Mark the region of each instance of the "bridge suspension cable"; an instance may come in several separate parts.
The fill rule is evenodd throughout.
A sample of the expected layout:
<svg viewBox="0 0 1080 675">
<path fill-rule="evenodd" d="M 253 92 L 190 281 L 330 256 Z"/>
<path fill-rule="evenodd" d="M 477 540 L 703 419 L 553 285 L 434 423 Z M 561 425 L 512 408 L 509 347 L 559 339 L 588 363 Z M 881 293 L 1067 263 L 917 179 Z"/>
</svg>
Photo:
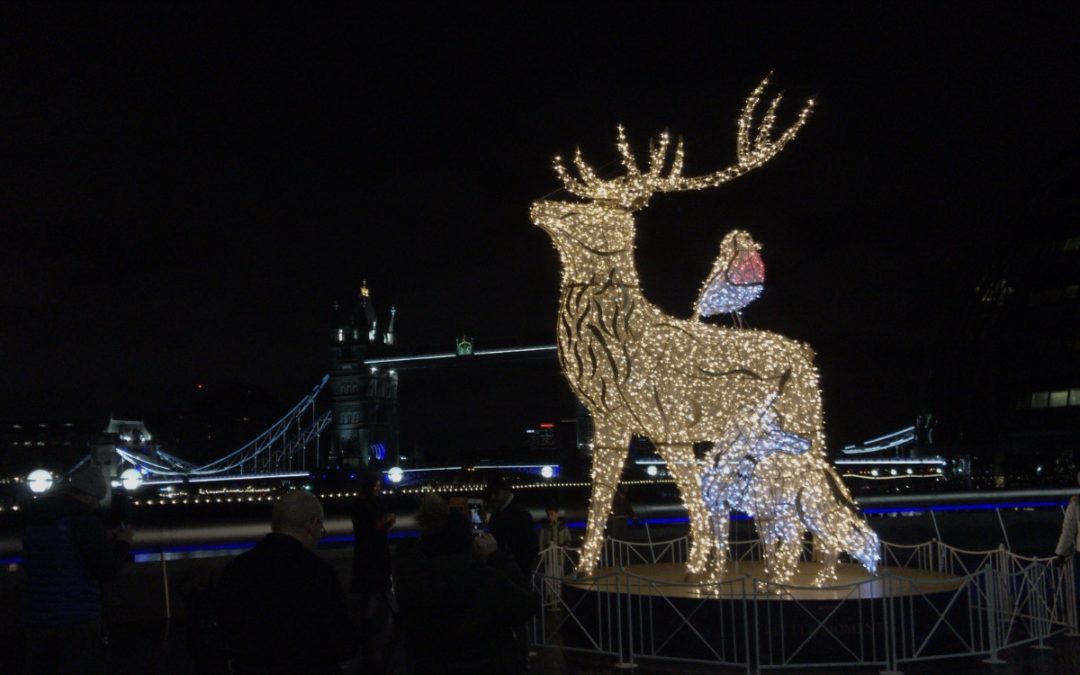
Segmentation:
<svg viewBox="0 0 1080 675">
<path fill-rule="evenodd" d="M 153 450 L 148 453 L 135 451 L 128 448 L 119 447 L 115 450 L 123 460 L 143 469 L 149 476 L 147 484 L 175 483 L 187 480 L 196 482 L 231 477 L 290 474 L 303 475 L 318 465 L 318 436 L 329 425 L 332 414 L 329 410 L 316 414 L 315 401 L 330 379 L 326 374 L 316 386 L 287 412 L 264 431 L 237 449 L 213 461 L 198 466 L 160 450 Z M 310 422 L 303 422 L 310 415 Z"/>
</svg>

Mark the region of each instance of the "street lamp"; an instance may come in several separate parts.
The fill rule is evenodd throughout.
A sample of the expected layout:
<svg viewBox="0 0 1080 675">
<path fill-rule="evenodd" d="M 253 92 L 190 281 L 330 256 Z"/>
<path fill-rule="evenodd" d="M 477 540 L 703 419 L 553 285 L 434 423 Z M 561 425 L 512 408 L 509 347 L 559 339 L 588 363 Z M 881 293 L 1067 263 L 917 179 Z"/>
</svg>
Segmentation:
<svg viewBox="0 0 1080 675">
<path fill-rule="evenodd" d="M 36 494 L 41 494 L 47 492 L 52 486 L 54 481 L 54 477 L 49 471 L 42 469 L 37 469 L 28 474 L 27 479 L 28 486 L 31 491 Z"/>
<path fill-rule="evenodd" d="M 121 473 L 120 478 L 121 483 L 125 490 L 132 492 L 138 489 L 142 485 L 143 477 L 139 470 L 133 468 L 129 468 Z"/>
</svg>

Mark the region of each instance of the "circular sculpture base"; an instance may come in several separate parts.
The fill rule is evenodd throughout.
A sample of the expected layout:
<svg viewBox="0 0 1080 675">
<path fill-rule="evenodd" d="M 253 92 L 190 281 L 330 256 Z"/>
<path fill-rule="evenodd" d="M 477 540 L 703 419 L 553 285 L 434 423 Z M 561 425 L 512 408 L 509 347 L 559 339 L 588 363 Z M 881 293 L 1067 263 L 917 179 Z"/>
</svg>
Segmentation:
<svg viewBox="0 0 1080 675">
<path fill-rule="evenodd" d="M 765 574 L 762 562 L 730 563 L 725 579 L 718 584 L 688 582 L 684 563 L 663 563 L 599 569 L 593 577 L 562 580 L 558 610 L 545 626 L 545 630 L 559 630 L 561 643 L 569 647 L 627 656 L 702 661 L 719 665 L 772 667 L 886 664 L 890 647 L 901 633 L 919 647 L 921 656 L 932 658 L 956 653 L 956 635 L 968 635 L 979 619 L 979 595 L 970 578 L 907 568 L 883 568 L 874 576 L 855 563 L 839 565 L 836 585 L 820 588 L 811 586 L 822 564 L 802 561 L 790 585 L 780 586 L 759 581 Z"/>
<path fill-rule="evenodd" d="M 813 582 L 822 567 L 822 563 L 800 562 L 791 583 L 783 587 L 775 586 L 772 596 L 780 600 L 838 600 L 850 598 L 854 587 L 859 597 L 867 599 L 923 595 L 954 591 L 963 583 L 962 578 L 938 572 L 904 568 L 880 567 L 877 574 L 871 574 L 858 564 L 838 564 L 836 582 L 827 587 L 815 588 Z M 592 577 L 578 580 L 568 579 L 564 583 L 570 586 L 597 592 L 614 592 L 618 583 L 621 592 L 633 595 L 658 595 L 668 597 L 700 597 L 706 585 L 689 578 L 684 563 L 656 563 L 624 566 L 624 574 L 616 576 L 611 568 L 599 568 Z M 746 561 L 738 563 L 729 563 L 727 572 L 718 587 L 709 590 L 709 594 L 718 598 L 736 598 L 752 592 L 749 586 L 737 582 L 747 578 L 755 583 L 765 579 L 764 563 L 760 561 Z M 766 585 L 758 583 L 758 596 Z"/>
</svg>

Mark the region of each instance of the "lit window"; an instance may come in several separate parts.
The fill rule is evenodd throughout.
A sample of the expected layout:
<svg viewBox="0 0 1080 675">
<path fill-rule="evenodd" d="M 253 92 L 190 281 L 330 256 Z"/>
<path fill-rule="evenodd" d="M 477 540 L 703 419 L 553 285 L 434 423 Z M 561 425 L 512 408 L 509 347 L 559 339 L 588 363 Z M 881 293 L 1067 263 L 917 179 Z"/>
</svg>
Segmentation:
<svg viewBox="0 0 1080 675">
<path fill-rule="evenodd" d="M 1059 391 L 1054 391 L 1049 393 L 1049 407 L 1065 407 L 1068 403 L 1068 398 L 1069 390 L 1061 390 Z"/>
<path fill-rule="evenodd" d="M 1069 401 L 1069 406 L 1080 406 L 1080 388 L 1074 388 L 1070 390 Z"/>
<path fill-rule="evenodd" d="M 1049 401 L 1049 392 L 1037 392 L 1032 395 L 1032 408 L 1047 408 Z"/>
</svg>

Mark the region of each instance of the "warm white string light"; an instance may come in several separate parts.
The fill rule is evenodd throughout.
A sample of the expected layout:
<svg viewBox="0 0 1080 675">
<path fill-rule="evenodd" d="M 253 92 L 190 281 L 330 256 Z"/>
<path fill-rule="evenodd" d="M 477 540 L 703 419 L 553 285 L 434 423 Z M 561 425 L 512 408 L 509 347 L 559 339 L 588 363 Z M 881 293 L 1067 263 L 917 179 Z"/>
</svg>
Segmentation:
<svg viewBox="0 0 1080 675">
<path fill-rule="evenodd" d="M 605 180 L 575 152 L 572 173 L 557 156 L 554 168 L 568 191 L 587 202 L 536 201 L 530 218 L 551 235 L 563 266 L 557 329 L 559 361 L 573 391 L 589 410 L 595 423 L 591 497 L 580 566 L 586 574 L 594 570 L 601 552 L 604 528 L 632 435 L 648 436 L 668 465 L 689 514 L 693 541 L 686 569 L 696 578 L 719 579 L 725 558 L 710 531 L 710 520 L 726 520 L 734 504 L 754 515 L 768 546 L 770 577 L 789 579 L 805 529 L 817 534 L 828 559 L 845 550 L 872 567 L 876 560 L 876 539 L 851 507 L 850 496 L 825 461 L 822 405 L 812 351 L 807 345 L 770 332 L 726 327 L 670 317 L 644 298 L 634 263 L 635 211 L 644 208 L 653 194 L 715 187 L 769 162 L 796 134 L 811 113 L 812 101 L 803 108 L 791 128 L 772 138 L 780 96 L 774 98 L 757 124 L 753 115 L 767 84 L 767 78 L 747 98 L 738 122 L 736 163 L 722 170 L 699 177 L 683 177 L 684 150 L 681 138 L 669 154 L 670 138 L 664 133 L 650 146 L 647 171 L 638 167 L 622 127 L 618 128 L 617 147 L 625 173 Z M 757 296 L 764 271 L 754 241 L 744 232 L 730 234 L 697 303 L 699 316 L 737 310 Z M 702 460 L 695 457 L 694 443 L 713 442 L 715 451 Z"/>
</svg>

